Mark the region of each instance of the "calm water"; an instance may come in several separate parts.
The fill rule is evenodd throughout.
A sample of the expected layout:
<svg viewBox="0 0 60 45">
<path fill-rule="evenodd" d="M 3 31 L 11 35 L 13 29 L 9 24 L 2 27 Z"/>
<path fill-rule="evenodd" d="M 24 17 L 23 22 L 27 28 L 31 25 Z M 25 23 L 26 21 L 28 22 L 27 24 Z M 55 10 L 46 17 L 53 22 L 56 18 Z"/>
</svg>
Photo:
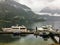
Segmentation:
<svg viewBox="0 0 60 45">
<path fill-rule="evenodd" d="M 15 40 L 10 38 L 9 39 L 5 38 L 7 39 L 3 39 L 6 37 L 2 37 L 2 38 L 2 43 L 0 40 L 0 45 L 46 45 L 54 43 L 51 39 L 48 39 L 48 41 L 44 41 L 41 37 L 37 36 L 39 37 L 37 38 L 33 35 L 28 35 L 30 36 L 22 37 L 19 39 Z M 55 26 L 54 27 L 54 28 L 58 29 L 56 28 L 60 29 L 60 21 L 53 21 L 55 22 L 51 21 L 47 21 L 45 22 L 38 22 L 34 23 L 29 26 L 30 28 L 34 28 L 34 30 L 36 26 L 39 27 L 41 27 L 43 25 L 47 25 L 47 24 Z M 5 42 L 3 42 L 3 41 L 7 41 Z M 12 41 L 11 42 L 11 40 L 12 40 Z M 10 41 L 10 42 L 9 43 L 9 41 Z"/>
</svg>

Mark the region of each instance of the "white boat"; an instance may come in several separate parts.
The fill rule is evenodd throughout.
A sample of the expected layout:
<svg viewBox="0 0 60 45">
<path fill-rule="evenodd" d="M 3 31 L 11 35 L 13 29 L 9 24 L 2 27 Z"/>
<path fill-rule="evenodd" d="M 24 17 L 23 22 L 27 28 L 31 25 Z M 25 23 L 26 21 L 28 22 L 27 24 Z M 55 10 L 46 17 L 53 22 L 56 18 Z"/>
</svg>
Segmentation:
<svg viewBox="0 0 60 45">
<path fill-rule="evenodd" d="M 2 31 L 5 32 L 28 32 L 27 28 L 23 25 L 22 26 L 16 25 L 17 26 L 12 26 L 9 28 L 2 28 Z"/>
<path fill-rule="evenodd" d="M 43 31 L 50 32 L 55 32 L 52 26 L 53 25 L 45 25 L 47 26 L 43 26 L 37 29 L 39 32 L 45 32 Z"/>
</svg>

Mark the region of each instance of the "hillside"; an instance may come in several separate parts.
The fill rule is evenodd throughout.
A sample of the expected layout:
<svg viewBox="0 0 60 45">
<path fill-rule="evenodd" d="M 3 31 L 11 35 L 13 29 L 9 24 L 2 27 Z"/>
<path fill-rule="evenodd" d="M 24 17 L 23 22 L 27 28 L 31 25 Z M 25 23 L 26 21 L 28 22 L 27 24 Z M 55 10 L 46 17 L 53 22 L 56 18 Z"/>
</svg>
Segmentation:
<svg viewBox="0 0 60 45">
<path fill-rule="evenodd" d="M 23 24 L 22 25 L 26 23 L 30 23 L 29 22 L 30 19 L 34 19 L 36 16 L 36 14 L 32 12 L 30 8 L 26 6 L 16 2 L 12 0 L 6 0 L 4 1 L 0 1 L 0 26 L 5 27 L 9 25 L 9 26 L 17 24 L 21 24 L 19 25 Z"/>
</svg>

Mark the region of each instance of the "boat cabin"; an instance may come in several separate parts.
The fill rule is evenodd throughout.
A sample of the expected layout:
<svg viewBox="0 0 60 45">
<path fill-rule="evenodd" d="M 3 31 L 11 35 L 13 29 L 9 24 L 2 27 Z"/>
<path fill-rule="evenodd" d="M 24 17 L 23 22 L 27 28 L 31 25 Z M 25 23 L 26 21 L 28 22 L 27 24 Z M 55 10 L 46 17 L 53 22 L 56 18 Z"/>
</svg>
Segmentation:
<svg viewBox="0 0 60 45">
<path fill-rule="evenodd" d="M 27 28 L 23 25 L 21 26 L 15 25 L 17 26 L 11 26 L 11 28 L 2 28 L 3 31 L 8 32 L 27 32 Z"/>
</svg>

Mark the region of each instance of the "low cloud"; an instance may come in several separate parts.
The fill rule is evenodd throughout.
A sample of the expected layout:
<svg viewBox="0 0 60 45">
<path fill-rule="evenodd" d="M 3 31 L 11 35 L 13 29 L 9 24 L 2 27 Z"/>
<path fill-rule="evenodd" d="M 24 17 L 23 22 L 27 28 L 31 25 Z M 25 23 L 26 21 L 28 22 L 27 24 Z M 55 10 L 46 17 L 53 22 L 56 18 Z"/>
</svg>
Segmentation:
<svg viewBox="0 0 60 45">
<path fill-rule="evenodd" d="M 52 6 L 51 2 L 52 3 L 56 0 L 14 0 L 16 1 L 29 7 L 35 12 L 38 12 L 44 8 L 50 5 L 51 4 Z"/>
</svg>

